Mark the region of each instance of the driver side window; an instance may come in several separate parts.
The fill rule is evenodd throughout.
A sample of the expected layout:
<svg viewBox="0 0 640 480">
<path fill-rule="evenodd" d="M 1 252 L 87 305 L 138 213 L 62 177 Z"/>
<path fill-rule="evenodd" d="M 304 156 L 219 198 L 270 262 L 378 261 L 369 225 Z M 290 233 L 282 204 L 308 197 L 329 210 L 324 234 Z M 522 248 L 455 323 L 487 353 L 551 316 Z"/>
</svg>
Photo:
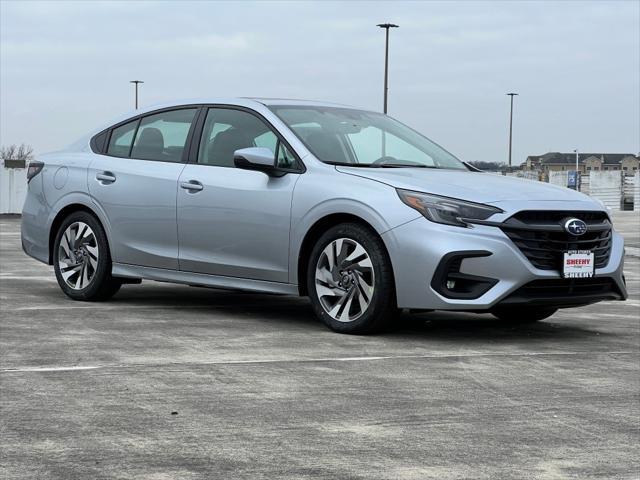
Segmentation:
<svg viewBox="0 0 640 480">
<path fill-rule="evenodd" d="M 218 108 L 210 108 L 207 113 L 201 137 L 198 155 L 198 163 L 208 165 L 227 167 L 234 167 L 233 153 L 237 150 L 250 147 L 268 147 L 273 153 L 275 162 L 275 154 L 278 138 L 268 126 L 256 116 L 242 110 Z"/>
</svg>

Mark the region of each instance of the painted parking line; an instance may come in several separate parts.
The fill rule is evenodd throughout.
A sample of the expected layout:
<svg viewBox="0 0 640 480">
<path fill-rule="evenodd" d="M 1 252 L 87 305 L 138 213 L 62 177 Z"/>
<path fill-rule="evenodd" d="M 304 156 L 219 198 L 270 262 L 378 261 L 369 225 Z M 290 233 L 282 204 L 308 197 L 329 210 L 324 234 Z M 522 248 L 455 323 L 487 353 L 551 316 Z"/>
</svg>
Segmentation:
<svg viewBox="0 0 640 480">
<path fill-rule="evenodd" d="M 410 355 L 369 356 L 349 357 L 291 358 L 269 359 L 225 360 L 206 362 L 177 362 L 155 363 L 107 364 L 100 365 L 44 366 L 0 368 L 0 374 L 7 373 L 73 372 L 77 371 L 107 369 L 154 368 L 175 367 L 189 367 L 231 365 L 261 365 L 291 363 L 303 364 L 308 363 L 361 362 L 395 360 L 429 359 L 438 360 L 469 358 L 487 358 L 496 357 L 507 358 L 530 357 L 587 356 L 593 357 L 594 355 L 615 356 L 625 355 L 640 356 L 640 351 L 615 351 L 605 352 L 582 351 L 574 352 L 474 352 L 453 354 L 449 353 L 438 354 Z"/>
</svg>

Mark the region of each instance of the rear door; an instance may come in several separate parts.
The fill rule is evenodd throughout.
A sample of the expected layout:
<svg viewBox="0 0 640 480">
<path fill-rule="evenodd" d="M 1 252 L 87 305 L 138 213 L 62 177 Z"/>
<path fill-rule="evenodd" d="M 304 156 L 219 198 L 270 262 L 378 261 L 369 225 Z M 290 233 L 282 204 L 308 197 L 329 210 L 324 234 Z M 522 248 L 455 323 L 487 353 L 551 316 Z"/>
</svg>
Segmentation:
<svg viewBox="0 0 640 480">
<path fill-rule="evenodd" d="M 196 162 L 187 164 L 180 177 L 177 196 L 180 269 L 186 271 L 280 282 L 288 282 L 289 238 L 292 192 L 300 173 L 290 173 L 280 177 L 269 177 L 265 173 L 234 168 L 233 151 L 243 148 L 255 146 L 270 148 L 279 165 L 295 171 L 298 161 L 274 129 L 256 114 L 240 109 L 216 107 L 208 109 L 200 137 L 194 140 L 199 145 Z"/>
<path fill-rule="evenodd" d="M 112 128 L 105 155 L 97 155 L 90 165 L 88 178 L 89 190 L 94 200 L 106 214 L 110 231 L 111 251 L 114 262 L 160 268 L 178 269 L 178 249 L 176 207 L 176 194 L 178 178 L 185 165 L 188 141 L 198 109 L 192 107 L 160 111 Z"/>
</svg>

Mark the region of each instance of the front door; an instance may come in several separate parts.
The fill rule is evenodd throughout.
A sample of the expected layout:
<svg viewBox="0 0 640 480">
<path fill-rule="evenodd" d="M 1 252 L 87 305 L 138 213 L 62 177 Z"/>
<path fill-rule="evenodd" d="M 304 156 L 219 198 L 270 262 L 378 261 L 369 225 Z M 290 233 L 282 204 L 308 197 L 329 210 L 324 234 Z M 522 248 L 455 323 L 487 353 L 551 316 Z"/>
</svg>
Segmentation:
<svg viewBox="0 0 640 480">
<path fill-rule="evenodd" d="M 106 155 L 96 155 L 89 166 L 88 178 L 89 190 L 94 202 L 98 204 L 107 217 L 111 243 L 110 250 L 114 262 L 160 268 L 178 269 L 178 248 L 176 206 L 176 193 L 179 176 L 184 167 L 183 156 L 188 134 L 197 109 L 192 108 L 167 111 L 137 119 L 113 129 L 111 135 Z"/>
<path fill-rule="evenodd" d="M 293 173 L 278 177 L 270 177 L 261 172 L 236 169 L 233 162 L 233 151 L 252 146 L 269 147 L 280 164 L 290 167 L 296 160 L 270 127 L 258 117 L 246 111 L 228 108 L 210 108 L 207 113 L 198 147 L 197 163 L 187 165 L 179 178 L 178 198 L 178 226 L 180 269 L 185 271 L 279 282 L 288 282 L 289 233 L 291 205 L 293 189 L 300 175 Z"/>
</svg>

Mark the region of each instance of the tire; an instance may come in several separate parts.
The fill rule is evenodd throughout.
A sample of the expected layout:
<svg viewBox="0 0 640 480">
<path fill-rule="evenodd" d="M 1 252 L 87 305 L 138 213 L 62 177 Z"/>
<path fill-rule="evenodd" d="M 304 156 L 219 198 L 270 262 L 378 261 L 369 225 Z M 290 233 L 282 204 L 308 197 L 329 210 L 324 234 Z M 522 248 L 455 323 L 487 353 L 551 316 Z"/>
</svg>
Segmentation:
<svg viewBox="0 0 640 480">
<path fill-rule="evenodd" d="M 319 319 L 335 332 L 353 334 L 366 334 L 381 331 L 388 326 L 396 311 L 394 283 L 392 267 L 382 240 L 375 232 L 364 226 L 354 223 L 343 223 L 331 228 L 318 239 L 311 253 L 307 269 L 307 283 L 309 295 L 314 312 Z"/>
<path fill-rule="evenodd" d="M 493 315 L 502 321 L 514 324 L 528 324 L 543 320 L 555 314 L 558 309 L 556 308 L 532 307 L 531 308 L 525 307 L 515 308 L 497 308 L 491 311 Z"/>
<path fill-rule="evenodd" d="M 79 211 L 71 214 L 64 219 L 57 232 L 54 244 L 53 256 L 54 270 L 59 286 L 66 295 L 74 300 L 85 301 L 99 301 L 112 297 L 120 288 L 123 282 L 111 276 L 112 264 L 107 240 L 104 230 L 98 220 L 88 212 Z"/>
</svg>

